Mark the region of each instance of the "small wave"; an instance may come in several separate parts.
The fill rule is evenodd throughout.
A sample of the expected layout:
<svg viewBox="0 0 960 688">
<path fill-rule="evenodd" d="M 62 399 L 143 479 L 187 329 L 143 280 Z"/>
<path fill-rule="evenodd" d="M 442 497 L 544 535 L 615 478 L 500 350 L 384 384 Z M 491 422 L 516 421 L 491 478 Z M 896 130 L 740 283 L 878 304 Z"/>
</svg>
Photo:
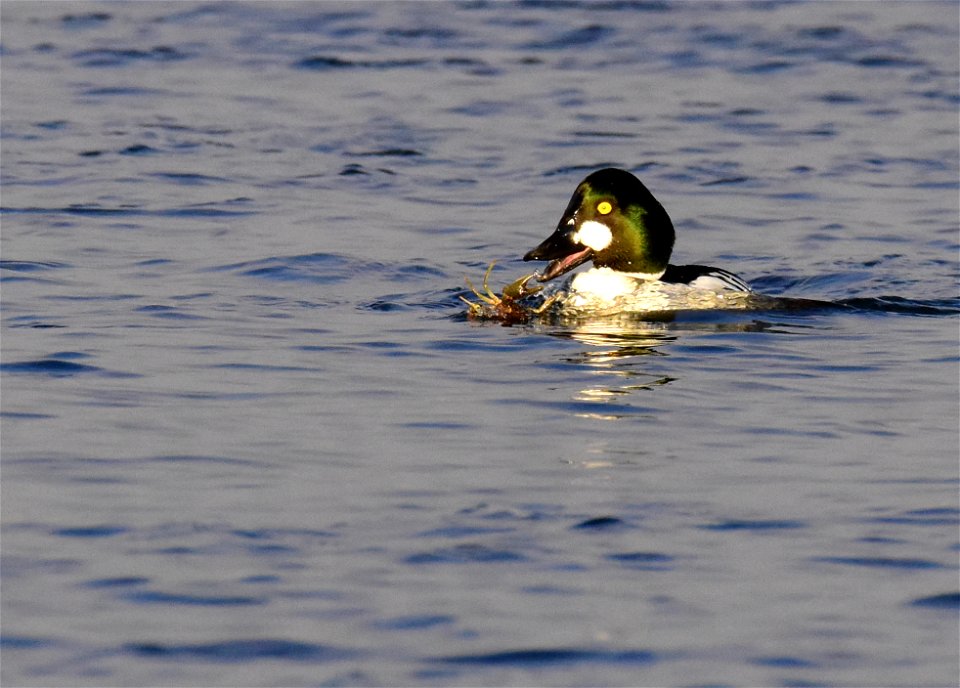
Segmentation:
<svg viewBox="0 0 960 688">
<path fill-rule="evenodd" d="M 276 660 L 318 662 L 352 658 L 356 653 L 350 650 L 324 645 L 287 640 L 271 639 L 245 639 L 208 643 L 184 644 L 160 643 L 133 643 L 123 646 L 126 652 L 142 657 L 177 660 L 185 658 L 218 662 L 250 662 L 264 660 Z"/>
<path fill-rule="evenodd" d="M 316 55 L 295 62 L 293 66 L 298 69 L 317 71 L 324 71 L 346 69 L 391 69 L 407 67 L 416 67 L 425 65 L 428 61 L 424 59 L 388 60 L 352 60 L 329 55 Z"/>
<path fill-rule="evenodd" d="M 153 604 L 220 607 L 225 606 L 245 606 L 266 604 L 267 600 L 263 598 L 244 596 L 214 595 L 200 595 L 178 594 L 144 590 L 131 592 L 123 596 L 125 601 L 141 604 Z"/>
<path fill-rule="evenodd" d="M 285 256 L 277 256 L 251 261 L 222 265 L 210 270 L 237 272 L 245 276 L 282 281 L 301 281 L 319 284 L 331 284 L 347 281 L 361 273 L 377 269 L 379 264 L 360 260 L 339 254 L 318 252 L 308 254 Z"/>
<path fill-rule="evenodd" d="M 606 559 L 634 569 L 666 571 L 673 568 L 674 557 L 665 553 L 640 551 L 638 552 L 612 553 L 605 556 Z"/>
<path fill-rule="evenodd" d="M 54 535 L 62 537 L 81 538 L 104 538 L 119 535 L 126 533 L 128 529 L 122 526 L 102 525 L 104 526 L 78 527 L 64 528 L 53 531 Z"/>
<path fill-rule="evenodd" d="M 242 217 L 254 215 L 254 211 L 227 210 L 206 204 L 156 210 L 151 210 L 136 206 L 104 206 L 97 204 L 74 204 L 64 207 L 39 207 L 35 206 L 21 207 L 6 207 L 0 208 L 0 213 L 7 214 L 34 215 L 61 214 L 100 217 L 143 217 L 214 218 L 225 218 Z"/>
<path fill-rule="evenodd" d="M 598 24 L 592 24 L 587 26 L 564 33 L 548 40 L 530 43 L 524 48 L 535 50 L 566 50 L 578 46 L 582 47 L 601 42 L 614 34 L 615 28 Z"/>
<path fill-rule="evenodd" d="M 66 14 L 61 17 L 61 22 L 66 25 L 72 28 L 78 28 L 97 25 L 104 23 L 112 19 L 112 15 L 105 12 L 92 12 L 80 14 Z"/>
<path fill-rule="evenodd" d="M 916 526 L 931 526 L 954 525 L 960 524 L 960 510 L 950 507 L 936 508 L 910 510 L 899 515 L 877 517 L 873 520 L 878 523 L 889 524 L 902 524 Z"/>
<path fill-rule="evenodd" d="M 960 610 L 960 592 L 949 592 L 915 599 L 911 602 L 911 606 L 937 609 L 943 609 L 955 611 Z"/>
<path fill-rule="evenodd" d="M 164 217 L 191 218 L 214 218 L 212 219 L 245 217 L 257 214 L 251 211 L 227 210 L 220 208 L 204 205 L 197 206 L 189 206 L 148 212 L 148 214 Z"/>
<path fill-rule="evenodd" d="M 960 299 L 944 299 L 918 300 L 895 296 L 882 296 L 880 297 L 852 298 L 844 299 L 835 302 L 837 306 L 851 308 L 862 311 L 888 313 L 896 313 L 912 315 L 937 316 L 946 316 L 960 314 Z"/>
<path fill-rule="evenodd" d="M 51 261 L 30 261 L 8 260 L 0 260 L 0 270 L 9 270 L 19 272 L 31 272 L 41 270 L 64 268 L 73 267 L 66 263 Z"/>
<path fill-rule="evenodd" d="M 412 554 L 405 558 L 405 563 L 417 565 L 432 564 L 499 563 L 507 563 L 523 561 L 527 558 L 521 553 L 510 550 L 495 549 L 479 544 L 466 543 L 460 545 Z"/>
<path fill-rule="evenodd" d="M 39 360 L 4 363 L 0 364 L 0 371 L 7 373 L 28 374 L 40 374 L 61 377 L 85 373 L 101 373 L 103 369 L 93 366 L 57 359 L 41 359 Z"/>
<path fill-rule="evenodd" d="M 187 186 L 195 186 L 224 183 L 229 182 L 227 178 L 191 173 L 152 173 L 149 176 Z"/>
<path fill-rule="evenodd" d="M 162 98 L 172 97 L 171 92 L 160 89 L 148 88 L 133 86 L 117 86 L 115 87 L 96 87 L 86 89 L 80 92 L 81 95 L 93 97 L 110 96 L 156 96 Z"/>
<path fill-rule="evenodd" d="M 150 578 L 139 576 L 120 576 L 118 577 L 100 578 L 87 581 L 83 586 L 94 589 L 99 589 L 126 588 L 145 584 L 149 582 Z"/>
<path fill-rule="evenodd" d="M 781 656 L 763 656 L 754 658 L 748 661 L 758 666 L 790 669 L 811 668 L 816 668 L 818 664 L 809 660 L 797 657 L 785 655 Z"/>
<path fill-rule="evenodd" d="M 175 48 L 160 45 L 147 50 L 133 48 L 121 49 L 98 49 L 86 50 L 75 53 L 72 57 L 85 67 L 121 67 L 137 62 L 147 61 L 152 62 L 167 62 L 187 59 L 190 56 Z"/>
<path fill-rule="evenodd" d="M 512 666 L 523 667 L 565 664 L 596 663 L 619 664 L 638 664 L 643 665 L 655 663 L 659 658 L 656 653 L 644 650 L 599 650 L 568 648 L 543 648 L 501 651 L 486 653 L 454 655 L 437 658 L 431 661 L 452 664 L 462 664 L 496 666 Z"/>
<path fill-rule="evenodd" d="M 718 523 L 705 525 L 699 527 L 707 530 L 722 531 L 761 531 L 782 530 L 803 528 L 808 525 L 802 521 L 784 520 L 729 520 Z"/>
<path fill-rule="evenodd" d="M 839 556 L 835 557 L 817 557 L 813 561 L 824 563 L 860 567 L 894 569 L 912 569 L 916 570 L 945 568 L 943 564 L 925 559 L 881 557 L 848 557 Z"/>
<path fill-rule="evenodd" d="M 82 374 L 93 374 L 105 377 L 116 378 L 133 378 L 140 377 L 140 374 L 109 370 L 92 365 L 80 363 L 68 359 L 87 358 L 87 354 L 65 351 L 43 359 L 0 363 L 0 371 L 9 374 L 36 374 L 54 377 L 64 377 Z"/>
<path fill-rule="evenodd" d="M 603 161 L 591 164 L 563 166 L 552 169 L 542 173 L 543 177 L 547 178 L 555 176 L 564 176 L 575 175 L 579 178 L 595 170 L 610 167 L 625 167 L 621 162 Z"/>
<path fill-rule="evenodd" d="M 157 305 L 147 305 L 136 308 L 135 312 L 142 313 L 151 317 L 175 320 L 204 320 L 208 317 L 185 312 L 180 309 L 164 305 Z"/>
<path fill-rule="evenodd" d="M 8 649 L 12 650 L 17 649 L 21 650 L 26 649 L 37 649 L 48 648 L 56 646 L 57 642 L 51 639 L 31 636 L 3 634 L 0 638 L 0 648 Z"/>
<path fill-rule="evenodd" d="M 579 523 L 572 527 L 574 530 L 601 531 L 606 532 L 615 529 L 627 528 L 627 524 L 620 518 L 609 516 L 602 516 L 588 519 Z"/>
<path fill-rule="evenodd" d="M 396 631 L 419 630 L 433 628 L 437 626 L 449 625 L 455 622 L 455 617 L 447 615 L 412 615 L 392 618 L 382 620 L 375 623 L 374 627 L 380 630 Z"/>
<path fill-rule="evenodd" d="M 414 149 L 400 148 L 390 148 L 386 149 L 377 149 L 368 151 L 356 152 L 349 152 L 346 154 L 360 157 L 415 157 L 424 156 L 423 152 Z"/>
</svg>

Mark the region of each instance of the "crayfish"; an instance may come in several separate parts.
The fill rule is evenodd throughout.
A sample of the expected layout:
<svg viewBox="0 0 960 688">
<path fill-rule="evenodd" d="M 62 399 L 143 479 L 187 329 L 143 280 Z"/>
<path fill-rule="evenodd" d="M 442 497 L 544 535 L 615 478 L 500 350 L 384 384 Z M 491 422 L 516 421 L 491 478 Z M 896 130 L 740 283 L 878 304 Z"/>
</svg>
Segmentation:
<svg viewBox="0 0 960 688">
<path fill-rule="evenodd" d="M 467 277 L 464 278 L 467 286 L 480 301 L 479 303 L 471 301 L 463 296 L 458 297 L 470 307 L 466 317 L 473 320 L 492 320 L 499 321 L 506 325 L 526 323 L 534 316 L 544 313 L 559 296 L 559 292 L 547 297 L 542 304 L 535 308 L 522 304 L 521 300 L 540 292 L 544 287 L 527 287 L 528 282 L 535 277 L 536 272 L 520 278 L 503 288 L 501 296 L 493 292 L 488 285 L 489 278 L 496 261 L 490 263 L 484 275 L 482 285 L 483 293 L 477 289 Z"/>
</svg>

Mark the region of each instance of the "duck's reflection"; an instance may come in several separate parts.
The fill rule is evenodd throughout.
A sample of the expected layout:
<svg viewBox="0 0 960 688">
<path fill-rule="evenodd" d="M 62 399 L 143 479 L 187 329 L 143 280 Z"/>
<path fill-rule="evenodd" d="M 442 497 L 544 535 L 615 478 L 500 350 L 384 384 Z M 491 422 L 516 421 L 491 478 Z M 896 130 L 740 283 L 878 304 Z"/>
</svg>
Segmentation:
<svg viewBox="0 0 960 688">
<path fill-rule="evenodd" d="M 620 319 L 577 322 L 549 333 L 553 336 L 574 340 L 588 346 L 577 353 L 564 357 L 570 362 L 584 365 L 600 378 L 597 383 L 580 390 L 572 396 L 574 401 L 597 404 L 595 408 L 587 411 L 581 407 L 577 409 L 576 416 L 604 420 L 617 420 L 624 417 L 625 406 L 616 402 L 637 392 L 654 390 L 669 384 L 678 378 L 663 374 L 661 366 L 651 366 L 650 356 L 662 357 L 669 356 L 669 345 L 682 339 L 685 333 L 724 332 L 754 332 L 768 330 L 772 324 L 756 320 L 745 322 L 691 322 L 649 321 Z M 656 373 L 651 368 L 661 368 Z"/>
</svg>

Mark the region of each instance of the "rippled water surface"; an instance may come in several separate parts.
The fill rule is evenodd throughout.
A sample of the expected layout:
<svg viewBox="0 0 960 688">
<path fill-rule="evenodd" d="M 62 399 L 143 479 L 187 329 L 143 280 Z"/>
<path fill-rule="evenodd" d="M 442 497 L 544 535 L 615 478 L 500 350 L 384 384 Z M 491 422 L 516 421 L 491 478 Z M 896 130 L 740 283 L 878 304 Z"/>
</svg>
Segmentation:
<svg viewBox="0 0 960 688">
<path fill-rule="evenodd" d="M 22 3 L 2 5 L 2 678 L 4 685 L 841 685 L 956 685 L 958 673 L 958 5 L 952 2 L 760 3 Z M 610 164 L 635 171 L 665 205 L 678 228 L 675 262 L 725 266 L 768 295 L 833 301 L 837 307 L 797 311 L 681 313 L 650 322 L 501 325 L 469 322 L 458 296 L 496 258 L 492 281 L 498 287 L 530 271 L 518 258 L 549 234 L 582 176 Z"/>
</svg>

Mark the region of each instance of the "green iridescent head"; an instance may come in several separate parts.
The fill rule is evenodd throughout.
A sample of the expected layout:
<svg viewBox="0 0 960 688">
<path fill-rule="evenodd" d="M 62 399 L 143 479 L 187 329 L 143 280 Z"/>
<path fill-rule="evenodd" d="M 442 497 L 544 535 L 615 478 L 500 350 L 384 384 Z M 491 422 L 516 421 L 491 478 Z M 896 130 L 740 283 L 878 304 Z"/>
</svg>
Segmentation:
<svg viewBox="0 0 960 688">
<path fill-rule="evenodd" d="M 593 173 L 581 182 L 574 193 L 555 231 L 543 242 L 524 256 L 524 260 L 551 260 L 539 281 L 548 281 L 564 274 L 589 260 L 597 267 L 607 267 L 623 272 L 659 275 L 667 268 L 675 237 L 673 225 L 666 211 L 639 179 L 623 169 L 607 168 Z"/>
</svg>

